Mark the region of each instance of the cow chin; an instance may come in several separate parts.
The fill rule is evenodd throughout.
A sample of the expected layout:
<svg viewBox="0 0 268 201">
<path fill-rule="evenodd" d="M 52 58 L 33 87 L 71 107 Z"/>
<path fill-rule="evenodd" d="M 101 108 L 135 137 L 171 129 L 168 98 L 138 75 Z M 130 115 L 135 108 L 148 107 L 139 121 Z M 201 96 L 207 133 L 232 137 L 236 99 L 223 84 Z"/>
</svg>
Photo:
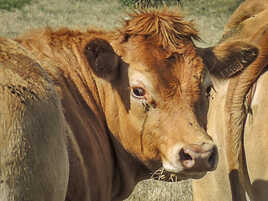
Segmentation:
<svg viewBox="0 0 268 201">
<path fill-rule="evenodd" d="M 151 178 L 152 178 L 155 180 L 167 182 L 176 182 L 188 179 L 199 179 L 205 176 L 206 174 L 206 172 L 194 172 L 182 171 L 178 173 L 171 172 L 164 169 L 166 168 L 162 167 L 158 169 L 153 173 Z"/>
</svg>

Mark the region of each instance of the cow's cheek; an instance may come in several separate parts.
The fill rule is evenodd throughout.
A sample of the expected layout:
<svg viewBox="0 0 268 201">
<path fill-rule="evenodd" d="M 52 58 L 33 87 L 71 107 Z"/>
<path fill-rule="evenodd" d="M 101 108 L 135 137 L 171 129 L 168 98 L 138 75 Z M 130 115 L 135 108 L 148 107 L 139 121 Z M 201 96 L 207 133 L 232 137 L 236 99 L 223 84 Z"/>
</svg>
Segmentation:
<svg viewBox="0 0 268 201">
<path fill-rule="evenodd" d="M 159 160 L 159 152 L 157 146 L 158 141 L 157 136 L 157 131 L 159 127 L 159 120 L 155 118 L 159 117 L 152 109 L 146 110 L 144 106 L 140 103 L 134 100 L 131 104 L 130 110 L 128 114 L 125 125 L 128 125 L 124 128 L 126 133 L 128 133 L 126 138 L 127 148 L 131 153 L 136 155 L 139 159 L 145 162 L 148 161 L 152 161 Z"/>
<path fill-rule="evenodd" d="M 142 138 L 144 134 L 144 126 L 146 122 L 147 114 L 144 110 L 143 106 L 138 102 L 134 101 L 132 101 L 130 105 L 130 107 L 129 111 L 124 112 L 120 112 L 121 115 L 119 125 L 120 123 L 120 129 L 119 138 L 125 149 L 132 154 L 141 159 L 143 158 L 143 144 Z"/>
<path fill-rule="evenodd" d="M 143 147 L 143 153 L 144 160 L 151 161 L 161 161 L 160 154 L 160 150 L 159 146 L 161 143 L 161 139 L 164 134 L 163 130 L 161 128 L 161 123 L 159 117 L 159 112 L 157 111 L 151 111 L 147 113 L 146 121 L 143 127 L 143 131 L 141 137 L 141 143 Z"/>
<path fill-rule="evenodd" d="M 139 124 L 143 124 L 143 122 L 144 122 L 147 115 L 148 115 L 148 111 L 147 113 L 146 108 L 145 101 L 141 100 L 137 100 L 133 98 L 130 99 L 130 103 L 129 118 L 130 118 L 135 121 L 139 122 Z"/>
</svg>

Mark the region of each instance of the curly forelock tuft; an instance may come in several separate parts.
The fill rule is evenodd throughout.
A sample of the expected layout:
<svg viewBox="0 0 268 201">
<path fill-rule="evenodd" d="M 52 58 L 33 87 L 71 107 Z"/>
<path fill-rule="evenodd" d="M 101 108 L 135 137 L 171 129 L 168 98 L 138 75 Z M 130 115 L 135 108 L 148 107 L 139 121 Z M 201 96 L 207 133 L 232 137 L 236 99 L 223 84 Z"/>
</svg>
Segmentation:
<svg viewBox="0 0 268 201">
<path fill-rule="evenodd" d="M 160 10 L 139 10 L 133 13 L 129 14 L 130 19 L 125 21 L 125 25 L 119 32 L 130 35 L 141 35 L 148 36 L 158 44 L 164 48 L 172 49 L 176 50 L 183 44 L 188 41 L 192 41 L 193 39 L 198 40 L 200 39 L 198 35 L 198 31 L 194 27 L 193 21 L 185 22 L 183 15 L 177 11 L 172 11 L 165 9 Z"/>
</svg>

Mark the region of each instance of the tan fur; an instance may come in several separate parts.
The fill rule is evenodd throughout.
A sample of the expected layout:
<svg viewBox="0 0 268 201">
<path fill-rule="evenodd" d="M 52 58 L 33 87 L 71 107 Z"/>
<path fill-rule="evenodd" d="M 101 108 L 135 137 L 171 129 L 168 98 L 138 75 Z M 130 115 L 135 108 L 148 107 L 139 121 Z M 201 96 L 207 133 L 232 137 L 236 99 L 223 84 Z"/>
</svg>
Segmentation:
<svg viewBox="0 0 268 201">
<path fill-rule="evenodd" d="M 268 63 L 268 46 L 264 46 L 267 42 L 268 38 L 268 26 L 265 26 L 257 32 L 252 38 L 250 42 L 260 45 L 262 44 L 259 55 L 256 61 L 239 76 L 235 79 L 231 81 L 229 85 L 228 90 L 226 105 L 226 112 L 230 115 L 228 119 L 226 124 L 228 129 L 228 133 L 226 137 L 227 161 L 228 159 L 230 171 L 235 169 L 239 170 L 241 179 L 242 181 L 242 185 L 246 185 L 243 187 L 250 189 L 250 184 L 246 184 L 250 181 L 243 181 L 244 178 L 249 179 L 246 173 L 243 172 L 242 145 L 242 133 L 246 118 L 245 103 L 246 96 L 249 90 L 252 85 L 256 80 Z M 254 195 L 250 195 L 251 197 Z"/>
<path fill-rule="evenodd" d="M 244 21 L 248 20 L 248 19 L 260 14 L 261 12 L 265 11 L 268 5 L 268 1 L 266 0 L 260 0 L 262 1 L 254 0 L 247 0 L 243 2 L 242 2 L 235 12 L 236 13 L 233 13 L 228 22 L 224 28 L 224 37 L 237 30 L 239 30 L 239 28 L 243 22 Z M 259 22 L 257 23 L 261 23 L 263 22 Z M 251 29 L 253 28 L 252 26 Z"/>
<path fill-rule="evenodd" d="M 268 25 L 266 21 L 268 16 L 267 1 L 249 1 L 244 2 L 231 17 L 229 22 L 226 26 L 224 39 L 216 48 L 223 52 L 227 49 L 231 52 L 233 51 L 228 44 L 233 41 L 240 41 L 248 43 L 257 47 L 258 49 L 258 56 L 255 61 L 251 64 L 237 76 L 235 76 L 229 80 L 227 85 L 223 86 L 219 86 L 218 90 L 226 90 L 225 97 L 220 98 L 213 104 L 211 104 L 211 108 L 220 118 L 225 117 L 225 123 L 217 129 L 212 124 L 213 131 L 224 133 L 224 139 L 221 138 L 218 143 L 223 144 L 222 158 L 226 161 L 215 175 L 208 178 L 206 183 L 211 185 L 217 180 L 216 175 L 226 173 L 225 180 L 221 186 L 217 188 L 222 188 L 229 185 L 227 175 L 231 172 L 238 171 L 240 183 L 238 183 L 231 188 L 240 188 L 240 194 L 232 195 L 226 195 L 225 200 L 243 200 L 243 195 L 246 191 L 251 200 L 262 200 L 253 190 L 247 168 L 244 153 L 243 141 L 245 138 L 245 129 L 247 117 L 249 116 L 248 110 L 246 110 L 246 101 L 247 95 L 250 89 L 259 77 L 268 63 Z M 213 193 L 213 197 L 209 193 L 199 200 L 213 200 L 224 197 L 221 193 Z M 195 188 L 198 189 L 195 191 L 203 191 L 200 182 L 196 182 Z M 221 103 L 223 101 L 224 111 L 215 112 Z M 218 120 L 208 117 L 210 121 L 215 123 Z M 254 136 L 254 132 L 250 134 Z M 249 165 L 254 167 L 254 164 Z M 204 185 L 205 181 L 201 184 Z"/>
<path fill-rule="evenodd" d="M 94 201 L 122 200 L 129 195 L 137 182 L 150 177 L 152 172 L 166 163 L 178 169 L 176 173 L 178 180 L 194 177 L 199 178 L 204 175 L 207 169 L 190 170 L 186 171 L 178 158 L 180 149 L 186 146 L 194 145 L 198 147 L 203 145 L 214 146 L 212 141 L 205 131 L 207 106 L 208 99 L 205 95 L 208 85 L 203 82 L 208 77 L 201 58 L 197 54 L 192 39 L 198 39 L 197 33 L 191 23 L 184 21 L 180 13 L 173 11 L 163 10 L 161 11 L 143 11 L 132 14 L 123 27 L 111 32 L 100 30 L 90 29 L 85 32 L 63 28 L 58 30 L 46 29 L 33 31 L 15 39 L 19 43 L 34 55 L 53 81 L 61 101 L 63 113 L 66 120 L 65 134 L 68 142 L 69 164 L 70 172 L 66 200 Z M 137 86 L 146 90 L 144 98 L 136 98 L 133 91 Z M 215 169 L 216 160 L 213 165 L 209 170 Z"/>
</svg>

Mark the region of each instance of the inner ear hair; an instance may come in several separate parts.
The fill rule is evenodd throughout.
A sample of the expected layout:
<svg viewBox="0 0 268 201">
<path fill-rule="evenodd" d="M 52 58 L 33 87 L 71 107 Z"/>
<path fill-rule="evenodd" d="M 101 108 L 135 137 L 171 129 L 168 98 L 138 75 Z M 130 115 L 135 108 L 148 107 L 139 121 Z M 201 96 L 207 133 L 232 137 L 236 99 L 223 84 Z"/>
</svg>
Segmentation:
<svg viewBox="0 0 268 201">
<path fill-rule="evenodd" d="M 92 40 L 85 46 L 84 53 L 89 64 L 93 71 L 97 76 L 110 81 L 114 79 L 116 77 L 119 70 L 118 70 L 120 63 L 120 58 L 114 51 L 111 45 L 106 40 L 98 38 Z"/>
<path fill-rule="evenodd" d="M 257 57 L 259 51 L 257 47 L 253 45 L 246 42 L 240 41 L 232 41 L 230 42 L 224 42 L 218 45 L 213 48 L 206 48 L 203 52 L 203 60 L 209 71 L 213 75 L 218 78 L 223 79 L 229 78 L 235 76 L 241 72 L 253 62 Z"/>
</svg>

